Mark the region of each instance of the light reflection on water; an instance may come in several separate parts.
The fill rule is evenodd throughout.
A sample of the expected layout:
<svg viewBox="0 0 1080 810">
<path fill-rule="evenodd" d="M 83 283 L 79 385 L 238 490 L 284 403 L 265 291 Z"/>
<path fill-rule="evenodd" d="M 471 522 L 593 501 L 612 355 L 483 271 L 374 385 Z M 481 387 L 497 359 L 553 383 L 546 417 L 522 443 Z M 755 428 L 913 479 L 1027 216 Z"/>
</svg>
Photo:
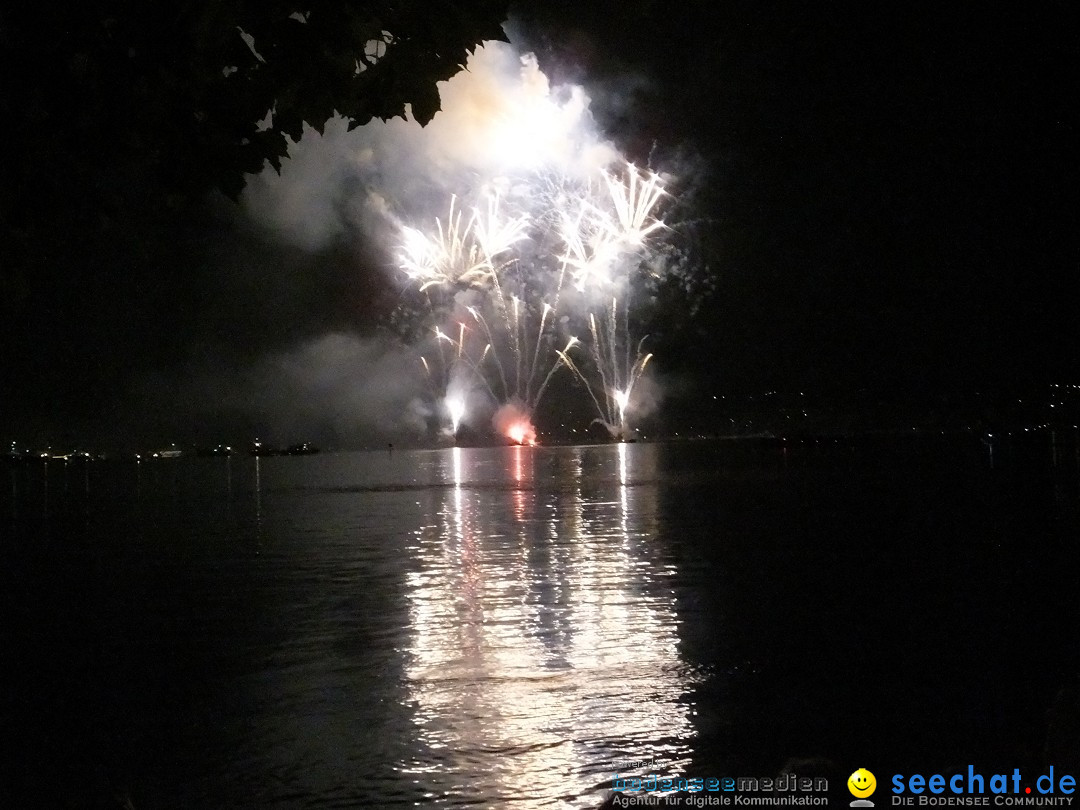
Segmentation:
<svg viewBox="0 0 1080 810">
<path fill-rule="evenodd" d="M 442 471 L 452 486 L 443 490 L 435 521 L 417 530 L 408 552 L 419 566 L 406 577 L 411 631 L 405 674 L 421 751 L 401 766 L 429 796 L 450 800 L 513 799 L 519 807 L 595 807 L 598 787 L 610 781 L 616 762 L 652 758 L 668 772 L 686 771 L 692 744 L 687 668 L 680 665 L 674 591 L 666 581 L 676 573 L 670 565 L 652 566 L 641 549 L 656 538 L 655 458 L 649 447 L 619 447 L 572 448 L 553 454 L 534 448 L 515 447 L 497 451 L 453 448 L 441 458 Z M 508 502 L 478 484 L 476 473 L 492 452 L 507 454 L 512 483 Z"/>
<path fill-rule="evenodd" d="M 0 591 L 12 615 L 0 624 L 9 689 L 0 710 L 18 747 L 10 766 L 16 798 L 2 806 L 83 806 L 127 794 L 137 808 L 244 807 L 595 807 L 620 761 L 657 760 L 646 771 L 665 775 L 775 774 L 788 760 L 823 758 L 842 765 L 868 757 L 916 768 L 962 751 L 1014 763 L 1023 751 L 1053 750 L 1042 719 L 1080 670 L 1076 641 L 1080 450 L 1035 444 L 999 447 L 990 469 L 981 443 L 960 438 L 938 443 L 892 441 L 784 448 L 746 443 L 473 449 L 333 454 L 294 458 L 181 459 L 137 464 L 24 463 L 9 467 L 10 487 L 0 488 Z M 852 637 L 875 640 L 852 655 Z M 869 716 L 849 711 L 852 704 L 875 707 Z"/>
</svg>

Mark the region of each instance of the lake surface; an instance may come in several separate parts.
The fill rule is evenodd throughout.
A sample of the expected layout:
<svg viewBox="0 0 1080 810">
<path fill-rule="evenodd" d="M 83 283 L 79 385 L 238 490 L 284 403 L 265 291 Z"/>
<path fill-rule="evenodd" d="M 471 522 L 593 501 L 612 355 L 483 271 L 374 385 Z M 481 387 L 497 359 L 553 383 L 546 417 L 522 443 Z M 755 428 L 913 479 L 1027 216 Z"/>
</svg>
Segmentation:
<svg viewBox="0 0 1080 810">
<path fill-rule="evenodd" d="M 618 771 L 678 777 L 771 776 L 790 766 L 829 775 L 836 805 L 848 802 L 842 783 L 852 770 L 943 772 L 963 766 L 1076 770 L 1079 596 L 1080 482 L 1076 440 L 1042 435 L 989 449 L 973 437 L 766 446 L 737 442 L 377 452 L 272 458 L 186 458 L 135 463 L 33 463 L 4 466 L 2 566 L 5 770 L 1 806 L 180 808 L 258 807 L 596 807 Z"/>
</svg>

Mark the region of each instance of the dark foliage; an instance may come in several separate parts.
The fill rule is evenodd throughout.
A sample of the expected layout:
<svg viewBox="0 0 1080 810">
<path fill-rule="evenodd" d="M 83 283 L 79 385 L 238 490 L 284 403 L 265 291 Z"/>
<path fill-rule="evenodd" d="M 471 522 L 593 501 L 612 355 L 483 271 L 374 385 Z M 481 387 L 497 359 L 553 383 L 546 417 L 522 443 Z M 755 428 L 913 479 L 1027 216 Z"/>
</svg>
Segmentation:
<svg viewBox="0 0 1080 810">
<path fill-rule="evenodd" d="M 134 158 L 149 164 L 181 190 L 217 185 L 233 196 L 243 187 L 243 174 L 259 171 L 267 160 L 276 167 L 287 152 L 286 136 L 298 139 L 305 122 L 318 130 L 336 111 L 356 125 L 405 114 L 407 104 L 418 121 L 426 124 L 440 107 L 435 83 L 457 73 L 474 47 L 483 39 L 501 39 L 506 3 L 493 0 L 465 5 L 444 0 L 423 3 L 357 2 L 244 2 L 188 2 L 168 5 L 100 0 L 76 4 L 27 4 L 0 17 L 0 51 L 4 52 L 6 86 L 0 100 L 7 135 L 31 162 L 93 160 L 94 164 Z M 274 110 L 268 125 L 258 126 Z"/>
<path fill-rule="evenodd" d="M 419 3 L 307 0 L 301 3 L 192 0 L 171 4 L 92 0 L 78 3 L 20 4 L 0 13 L 0 113 L 7 145 L 0 191 L 0 219 L 8 268 L 47 265 L 58 230 L 81 240 L 104 231 L 125 229 L 159 209 L 174 211 L 214 187 L 235 198 L 244 186 L 244 176 L 281 163 L 291 139 L 299 139 L 305 123 L 319 131 L 336 111 L 354 126 L 407 113 L 425 124 L 440 109 L 436 84 L 459 71 L 479 41 L 504 38 L 501 26 L 507 9 L 504 0 L 465 4 L 442 0 Z"/>
</svg>

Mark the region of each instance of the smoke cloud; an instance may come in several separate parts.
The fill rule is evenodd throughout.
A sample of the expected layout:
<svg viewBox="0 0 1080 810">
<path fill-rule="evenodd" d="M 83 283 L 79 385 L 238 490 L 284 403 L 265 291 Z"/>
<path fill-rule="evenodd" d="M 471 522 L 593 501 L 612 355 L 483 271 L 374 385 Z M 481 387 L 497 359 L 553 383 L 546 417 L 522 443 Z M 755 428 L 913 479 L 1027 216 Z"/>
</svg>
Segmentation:
<svg viewBox="0 0 1080 810">
<path fill-rule="evenodd" d="M 309 129 L 293 147 L 279 174 L 267 170 L 252 178 L 242 200 L 251 217 L 283 235 L 285 239 L 313 251 L 326 248 L 333 240 L 357 231 L 390 247 L 398 240 L 396 217 L 406 213 L 409 220 L 425 220 L 443 213 L 449 194 L 465 195 L 483 183 L 542 169 L 582 180 L 620 159 L 617 150 L 598 134 L 582 87 L 552 88 L 531 53 L 523 56 L 507 43 L 491 42 L 477 49 L 461 72 L 439 86 L 442 109 L 425 128 L 410 120 L 376 121 L 348 133 L 344 119 L 328 121 L 322 135 Z"/>
<path fill-rule="evenodd" d="M 203 414 L 243 412 L 272 441 L 318 440 L 341 447 L 369 443 L 379 437 L 418 438 L 444 430 L 449 402 L 477 404 L 487 396 L 476 383 L 455 372 L 437 386 L 419 350 L 445 350 L 429 335 L 426 346 L 410 345 L 372 328 L 372 314 L 406 286 L 395 255 L 401 246 L 403 225 L 444 219 L 451 197 L 476 199 L 487 189 L 523 208 L 533 202 L 536 176 L 560 177 L 560 183 L 595 183 L 602 171 L 622 162 L 618 152 L 596 129 L 587 93 L 579 86 L 552 87 L 534 58 L 505 43 L 487 43 L 470 58 L 465 70 L 438 86 L 443 108 L 425 128 L 410 120 L 377 121 L 349 132 L 343 119 L 329 120 L 321 134 L 309 129 L 293 147 L 279 174 L 268 169 L 250 179 L 242 198 L 243 215 L 270 246 L 240 268 L 232 259 L 225 290 L 213 307 L 215 328 L 202 352 L 215 356 L 213 372 L 201 361 L 190 374 L 196 385 L 195 404 Z M 286 312 L 276 347 L 263 355 L 229 351 L 230 327 L 242 307 L 246 319 L 263 324 L 262 334 L 273 332 L 276 317 Z M 499 411 L 501 420 L 529 419 L 529 407 L 519 402 Z M 570 305 L 582 295 L 568 290 L 564 300 Z M 558 204 L 559 188 L 543 190 Z M 289 289 L 304 291 L 300 301 L 289 295 Z M 499 406 L 488 401 L 487 419 Z"/>
</svg>

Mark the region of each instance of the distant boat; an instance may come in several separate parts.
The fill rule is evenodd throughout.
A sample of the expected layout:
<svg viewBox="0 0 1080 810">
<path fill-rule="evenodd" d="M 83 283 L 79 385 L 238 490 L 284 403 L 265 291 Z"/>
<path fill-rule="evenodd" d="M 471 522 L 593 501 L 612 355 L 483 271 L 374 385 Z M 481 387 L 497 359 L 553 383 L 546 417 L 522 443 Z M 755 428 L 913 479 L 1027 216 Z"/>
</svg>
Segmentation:
<svg viewBox="0 0 1080 810">
<path fill-rule="evenodd" d="M 309 455 L 316 454 L 320 452 L 319 448 L 312 444 L 308 442 L 297 444 L 292 445 L 285 450 L 285 454 L 294 456 L 299 455 Z"/>
</svg>

